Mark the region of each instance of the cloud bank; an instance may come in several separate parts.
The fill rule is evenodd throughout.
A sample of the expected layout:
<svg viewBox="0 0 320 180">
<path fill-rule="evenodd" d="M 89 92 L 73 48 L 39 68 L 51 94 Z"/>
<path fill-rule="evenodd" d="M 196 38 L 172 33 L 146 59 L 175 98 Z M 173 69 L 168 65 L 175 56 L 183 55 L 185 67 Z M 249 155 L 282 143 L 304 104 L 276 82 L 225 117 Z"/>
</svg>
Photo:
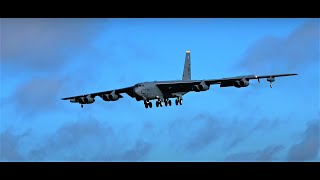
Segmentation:
<svg viewBox="0 0 320 180">
<path fill-rule="evenodd" d="M 102 25 L 103 19 L 43 19 L 39 18 L 33 19 L 28 18 L 22 19 L 1 19 L 1 63 L 6 64 L 13 65 L 16 67 L 22 67 L 27 70 L 44 71 L 60 68 L 65 62 L 67 57 L 71 57 L 74 51 L 80 51 L 90 47 L 90 42 L 103 27 Z"/>
<path fill-rule="evenodd" d="M 308 122 L 307 127 L 303 134 L 302 140 L 299 142 L 291 146 L 288 153 L 288 160 L 291 161 L 306 161 L 313 160 L 318 157 L 320 146 L 320 137 L 319 139 L 320 130 L 319 125 L 320 127 L 320 119 L 319 119 Z"/>
<path fill-rule="evenodd" d="M 307 64 L 318 63 L 319 59 L 319 42 L 320 36 L 319 23 L 319 19 L 314 19 L 305 23 L 296 29 L 290 34 L 284 38 L 274 37 L 272 36 L 261 39 L 248 48 L 245 54 L 240 63 L 236 66 L 241 67 L 252 72 L 264 70 L 272 71 L 276 72 L 284 69 L 288 69 L 290 70 L 298 68 Z"/>
</svg>

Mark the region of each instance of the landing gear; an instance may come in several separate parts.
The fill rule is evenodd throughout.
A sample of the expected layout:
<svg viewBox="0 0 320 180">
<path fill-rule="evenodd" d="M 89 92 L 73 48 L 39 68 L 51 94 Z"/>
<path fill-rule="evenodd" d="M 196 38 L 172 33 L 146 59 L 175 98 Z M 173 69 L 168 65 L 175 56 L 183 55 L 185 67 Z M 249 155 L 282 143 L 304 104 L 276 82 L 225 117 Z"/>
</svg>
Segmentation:
<svg viewBox="0 0 320 180">
<path fill-rule="evenodd" d="M 148 101 L 144 101 L 145 108 L 149 108 L 147 107 L 152 108 L 152 102 Z"/>
<path fill-rule="evenodd" d="M 165 106 L 169 106 L 167 105 L 171 106 L 171 104 L 172 104 L 170 99 L 166 99 L 164 100 Z"/>
<path fill-rule="evenodd" d="M 177 98 L 175 101 L 175 104 L 178 105 L 180 104 L 181 106 L 183 101 L 181 98 Z"/>
<path fill-rule="evenodd" d="M 156 107 L 160 107 L 158 106 L 162 107 L 162 101 L 158 101 L 160 100 L 156 101 Z"/>
<path fill-rule="evenodd" d="M 270 82 L 270 88 L 272 88 L 272 82 Z"/>
<path fill-rule="evenodd" d="M 83 104 L 81 104 L 81 108 L 83 108 Z"/>
<path fill-rule="evenodd" d="M 156 103 L 156 107 L 163 107 L 163 103 L 161 102 L 164 102 L 164 105 L 167 106 L 169 105 L 170 107 L 172 104 L 172 103 L 170 99 L 159 99 L 154 103 Z M 145 100 L 144 102 L 145 108 L 152 108 L 152 104 L 149 100 Z M 183 102 L 178 101 L 178 103 L 182 104 L 181 103 Z"/>
</svg>

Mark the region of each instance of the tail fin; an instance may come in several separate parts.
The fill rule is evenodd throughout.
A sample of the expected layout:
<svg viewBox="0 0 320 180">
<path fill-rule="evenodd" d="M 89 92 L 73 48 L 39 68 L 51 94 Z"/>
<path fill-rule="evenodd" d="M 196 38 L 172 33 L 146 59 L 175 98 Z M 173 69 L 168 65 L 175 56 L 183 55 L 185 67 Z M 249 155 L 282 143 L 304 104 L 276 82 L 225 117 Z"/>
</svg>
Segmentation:
<svg viewBox="0 0 320 180">
<path fill-rule="evenodd" d="M 191 69 L 190 54 L 190 50 L 188 50 L 186 51 L 185 62 L 183 72 L 182 80 L 191 80 Z"/>
</svg>

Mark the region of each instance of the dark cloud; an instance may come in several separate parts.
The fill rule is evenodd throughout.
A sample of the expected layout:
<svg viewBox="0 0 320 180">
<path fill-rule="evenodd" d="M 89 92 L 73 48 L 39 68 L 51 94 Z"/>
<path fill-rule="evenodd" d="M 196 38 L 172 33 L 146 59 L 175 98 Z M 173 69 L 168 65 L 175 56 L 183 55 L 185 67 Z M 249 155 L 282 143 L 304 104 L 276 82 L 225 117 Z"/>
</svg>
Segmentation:
<svg viewBox="0 0 320 180">
<path fill-rule="evenodd" d="M 67 57 L 71 56 L 75 50 L 80 51 L 90 47 L 89 42 L 103 28 L 102 23 L 104 19 L 43 19 L 42 18 L 32 19 L 27 18 L 21 19 L 13 19 L 1 19 L 1 63 L 13 65 L 16 67 L 23 67 L 23 70 L 29 69 L 36 70 L 43 70 L 45 71 L 49 69 L 54 70 L 58 67 L 61 67 L 64 63 Z"/>
<path fill-rule="evenodd" d="M 0 161 L 23 161 L 24 159 L 22 155 L 20 154 L 19 149 L 19 145 L 21 137 L 13 134 L 8 130 L 6 130 L 0 134 Z"/>
<path fill-rule="evenodd" d="M 134 147 L 128 147 L 128 145 L 123 144 L 121 139 L 112 127 L 101 123 L 93 118 L 90 118 L 86 120 L 80 120 L 76 122 L 65 124 L 52 135 L 46 139 L 43 143 L 29 152 L 28 159 L 34 161 L 52 161 L 50 160 L 59 161 L 140 161 L 146 156 L 151 149 L 151 144 L 139 139 L 134 140 Z"/>
<path fill-rule="evenodd" d="M 151 149 L 151 144 L 140 140 L 137 140 L 133 148 L 128 150 L 122 155 L 120 159 L 121 159 L 125 161 L 136 161 L 140 160 L 145 156 L 146 156 Z"/>
<path fill-rule="evenodd" d="M 285 38 L 271 37 L 266 37 L 258 41 L 247 50 L 244 57 L 241 62 L 237 67 L 242 67 L 247 69 L 251 71 L 263 70 L 267 70 L 266 72 L 273 70 L 273 72 L 278 70 L 289 69 L 294 69 L 307 63 L 311 63 L 313 62 L 318 63 L 319 57 L 319 19 L 313 19 L 300 26 Z"/>
<path fill-rule="evenodd" d="M 238 120 L 230 121 L 221 117 L 213 116 L 207 113 L 201 113 L 194 117 L 177 119 L 169 124 L 169 134 L 171 138 L 172 146 L 177 148 L 177 150 L 185 150 L 190 152 L 194 152 L 199 151 L 206 148 L 213 143 L 220 139 L 224 140 L 225 147 L 228 151 L 237 146 L 258 133 L 263 132 L 269 132 L 279 125 L 279 121 L 277 119 L 273 120 L 269 120 L 264 118 L 256 121 L 249 120 L 251 121 Z"/>
<path fill-rule="evenodd" d="M 67 159 L 75 161 L 87 160 L 91 158 L 98 153 L 102 153 L 98 150 L 102 148 L 107 152 L 111 148 L 106 146 L 108 143 L 112 144 L 114 140 L 114 132 L 112 128 L 105 126 L 98 121 L 94 119 L 87 119 L 89 120 L 77 121 L 72 123 L 68 123 L 64 125 L 60 128 L 52 135 L 41 145 L 30 152 L 29 157 L 32 160 L 50 160 L 49 157 L 54 158 L 59 161 L 63 161 Z"/>
<path fill-rule="evenodd" d="M 226 161 L 271 161 L 275 160 L 275 156 L 284 149 L 284 146 L 280 145 L 270 145 L 261 150 L 259 150 L 252 152 L 247 152 L 235 153 L 230 155 L 225 158 Z"/>
<path fill-rule="evenodd" d="M 202 113 L 192 118 L 177 119 L 170 124 L 169 132 L 172 137 L 171 141 L 175 145 L 181 145 L 185 150 L 190 151 L 197 151 L 201 150 L 209 145 L 216 140 L 221 136 L 223 131 L 221 127 L 221 123 L 215 118 L 207 114 Z"/>
<path fill-rule="evenodd" d="M 63 80 L 48 78 L 32 78 L 31 80 L 24 83 L 16 87 L 16 89 L 10 99 L 14 99 L 17 111 L 21 112 L 25 112 L 30 115 L 36 112 L 50 110 L 56 107 L 56 101 L 60 101 L 60 97 L 57 97 L 59 91 L 63 88 L 65 81 Z"/>
<path fill-rule="evenodd" d="M 195 151 L 200 150 L 204 148 L 210 144 L 214 141 L 218 139 L 221 135 L 221 130 L 217 129 L 219 128 L 218 121 L 215 120 L 208 116 L 201 116 L 193 120 L 201 120 L 205 121 L 203 126 L 199 129 L 198 133 L 195 133 L 191 139 L 187 142 L 185 146 L 187 150 Z"/>
<path fill-rule="evenodd" d="M 229 129 L 229 132 L 227 136 L 228 137 L 231 139 L 230 143 L 227 143 L 227 150 L 234 148 L 249 138 L 252 137 L 255 133 L 263 131 L 262 132 L 268 131 L 269 132 L 280 124 L 278 120 L 274 120 L 262 119 L 255 123 L 251 121 L 250 120 L 250 124 L 245 125 L 244 123 L 235 123 L 231 124 L 229 128 L 233 130 L 230 131 Z M 247 127 L 245 128 L 242 127 Z"/>
<path fill-rule="evenodd" d="M 320 120 L 316 120 L 309 122 L 305 131 L 303 135 L 303 139 L 298 143 L 294 144 L 289 150 L 288 155 L 288 160 L 291 161 L 307 161 L 316 159 L 319 153 L 320 145 L 320 140 L 319 135 L 320 131 L 319 124 Z"/>
</svg>

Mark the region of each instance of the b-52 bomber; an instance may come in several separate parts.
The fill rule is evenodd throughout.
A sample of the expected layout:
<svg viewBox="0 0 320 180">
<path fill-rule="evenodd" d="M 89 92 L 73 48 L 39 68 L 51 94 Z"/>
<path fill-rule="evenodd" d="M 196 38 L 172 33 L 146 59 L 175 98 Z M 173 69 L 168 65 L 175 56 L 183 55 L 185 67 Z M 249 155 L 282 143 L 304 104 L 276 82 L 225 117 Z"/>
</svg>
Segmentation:
<svg viewBox="0 0 320 180">
<path fill-rule="evenodd" d="M 123 88 L 82 95 L 64 98 L 61 100 L 68 100 L 72 103 L 77 103 L 81 104 L 82 109 L 84 104 L 91 104 L 95 101 L 95 97 L 98 96 L 105 101 L 116 101 L 123 97 L 122 94 L 125 93 L 138 101 L 143 101 L 145 108 L 152 108 L 152 104 L 151 100 L 156 100 L 155 103 L 156 107 L 163 107 L 163 103 L 166 106 L 171 106 L 172 104 L 170 98 L 175 98 L 175 105 L 182 105 L 183 96 L 189 92 L 200 92 L 209 90 L 211 85 L 220 85 L 220 87 L 233 87 L 240 88 L 249 86 L 249 81 L 253 79 L 257 79 L 260 84 L 260 79 L 266 78 L 267 81 L 270 82 L 270 86 L 272 89 L 272 84 L 275 80 L 276 77 L 291 76 L 298 74 L 281 74 L 265 75 L 261 76 L 253 75 L 240 76 L 218 79 L 191 80 L 191 61 L 190 50 L 186 51 L 182 80 L 159 81 L 145 82 L 138 83 L 132 86 Z"/>
</svg>

